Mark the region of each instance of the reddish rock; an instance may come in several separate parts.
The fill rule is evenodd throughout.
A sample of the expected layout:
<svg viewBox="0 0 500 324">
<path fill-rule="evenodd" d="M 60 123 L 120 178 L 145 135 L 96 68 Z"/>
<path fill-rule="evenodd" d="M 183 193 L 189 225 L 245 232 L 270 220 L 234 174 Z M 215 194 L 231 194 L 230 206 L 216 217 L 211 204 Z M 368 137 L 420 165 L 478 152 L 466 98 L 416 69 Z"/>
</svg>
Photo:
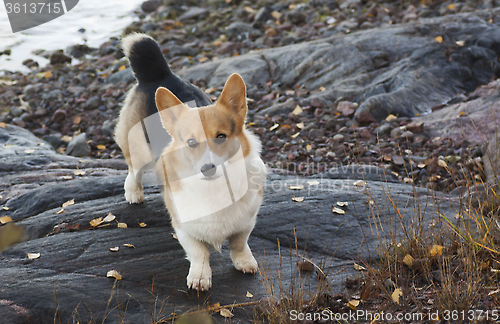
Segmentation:
<svg viewBox="0 0 500 324">
<path fill-rule="evenodd" d="M 366 111 L 362 111 L 356 116 L 356 120 L 362 125 L 367 125 L 371 123 L 375 123 L 377 122 L 375 118 L 368 112 Z"/>
<path fill-rule="evenodd" d="M 66 119 L 67 114 L 66 111 L 62 110 L 63 109 L 60 109 L 56 110 L 52 118 L 53 121 L 57 123 L 61 123 L 62 121 Z"/>
<path fill-rule="evenodd" d="M 424 123 L 422 122 L 412 122 L 407 125 L 406 124 L 406 129 L 414 134 L 423 132 L 424 128 Z"/>
<path fill-rule="evenodd" d="M 349 117 L 353 115 L 358 107 L 358 104 L 347 101 L 342 101 L 338 103 L 337 107 L 337 111 L 341 112 L 344 116 L 349 116 Z"/>
</svg>

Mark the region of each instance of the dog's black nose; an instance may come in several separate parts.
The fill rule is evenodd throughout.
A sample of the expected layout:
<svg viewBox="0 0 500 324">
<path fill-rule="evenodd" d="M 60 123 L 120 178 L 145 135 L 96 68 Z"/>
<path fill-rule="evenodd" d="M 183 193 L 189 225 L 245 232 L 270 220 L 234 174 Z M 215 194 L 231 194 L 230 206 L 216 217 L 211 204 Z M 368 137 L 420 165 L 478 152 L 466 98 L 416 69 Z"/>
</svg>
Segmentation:
<svg viewBox="0 0 500 324">
<path fill-rule="evenodd" d="M 213 176 L 216 172 L 216 166 L 213 164 L 206 164 L 202 166 L 201 171 L 204 176 L 208 177 Z"/>
</svg>

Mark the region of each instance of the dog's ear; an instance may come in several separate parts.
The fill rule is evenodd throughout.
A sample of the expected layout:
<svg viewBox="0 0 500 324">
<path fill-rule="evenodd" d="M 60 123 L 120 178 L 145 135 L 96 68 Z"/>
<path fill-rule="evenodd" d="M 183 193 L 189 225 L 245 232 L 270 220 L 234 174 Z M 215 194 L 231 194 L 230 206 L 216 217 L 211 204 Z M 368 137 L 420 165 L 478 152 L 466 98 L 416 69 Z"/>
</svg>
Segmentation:
<svg viewBox="0 0 500 324">
<path fill-rule="evenodd" d="M 175 124 L 184 110 L 189 109 L 168 89 L 163 87 L 159 87 L 156 92 L 155 98 L 157 108 L 161 117 L 161 121 L 164 128 L 170 133 L 169 129 L 171 129 Z"/>
<path fill-rule="evenodd" d="M 246 89 L 245 84 L 243 80 L 239 74 L 234 73 L 227 80 L 221 95 L 218 101 L 221 104 L 231 111 L 237 118 L 240 125 L 243 126 L 247 112 Z"/>
</svg>

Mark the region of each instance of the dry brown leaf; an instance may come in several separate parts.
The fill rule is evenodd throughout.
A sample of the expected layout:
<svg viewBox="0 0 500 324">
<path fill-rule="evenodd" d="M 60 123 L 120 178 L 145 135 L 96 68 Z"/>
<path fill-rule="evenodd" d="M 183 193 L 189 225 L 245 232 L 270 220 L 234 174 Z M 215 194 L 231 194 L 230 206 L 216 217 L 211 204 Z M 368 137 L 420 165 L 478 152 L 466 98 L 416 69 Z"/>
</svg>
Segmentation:
<svg viewBox="0 0 500 324">
<path fill-rule="evenodd" d="M 68 201 L 67 201 L 64 203 L 63 203 L 62 207 L 64 208 L 75 204 L 75 200 L 73 199 Z"/>
<path fill-rule="evenodd" d="M 360 265 L 356 263 L 354 263 L 354 269 L 358 271 L 366 271 L 367 269 L 363 266 Z"/>
<path fill-rule="evenodd" d="M 116 216 L 114 215 L 110 212 L 109 212 L 107 216 L 103 219 L 103 222 L 110 222 L 114 220 L 115 220 Z"/>
<path fill-rule="evenodd" d="M 435 39 L 436 42 L 441 43 L 443 42 L 443 37 L 441 36 L 437 36 Z"/>
<path fill-rule="evenodd" d="M 234 315 L 230 310 L 226 308 L 222 308 L 221 310 L 220 308 L 220 315 L 226 318 L 232 318 Z"/>
<path fill-rule="evenodd" d="M 301 184 L 297 185 L 291 185 L 290 184 L 289 189 L 294 190 L 300 190 L 304 189 L 305 186 Z"/>
<path fill-rule="evenodd" d="M 142 222 L 138 224 L 140 225 L 139 226 L 143 228 L 147 226 L 147 224 L 143 222 Z"/>
<path fill-rule="evenodd" d="M 5 129 L 6 127 L 6 123 L 2 122 L 0 122 L 0 128 L 1 128 Z"/>
<path fill-rule="evenodd" d="M 280 126 L 279 125 L 279 124 L 276 123 L 268 130 L 272 131 Z"/>
<path fill-rule="evenodd" d="M 123 65 L 119 67 L 118 71 L 121 71 L 126 69 L 126 67 L 127 66 Z"/>
<path fill-rule="evenodd" d="M 122 277 L 118 272 L 119 271 L 114 270 L 110 270 L 109 272 L 108 270 L 106 277 L 110 278 L 114 278 L 121 281 Z"/>
<path fill-rule="evenodd" d="M 39 253 L 26 253 L 28 258 L 31 259 L 37 259 L 42 255 Z"/>
<path fill-rule="evenodd" d="M 103 223 L 103 218 L 101 217 L 94 219 L 90 221 L 90 225 L 93 227 L 95 227 Z"/>
<path fill-rule="evenodd" d="M 303 110 L 298 104 L 292 112 L 294 115 L 298 115 L 303 112 Z"/>
<path fill-rule="evenodd" d="M 294 197 L 293 196 L 292 201 L 298 202 L 302 202 L 304 201 L 304 197 Z"/>
<path fill-rule="evenodd" d="M 429 255 L 432 257 L 438 256 L 442 255 L 443 247 L 444 246 L 437 245 L 433 245 L 429 252 Z"/>
<path fill-rule="evenodd" d="M 341 214 L 341 215 L 345 214 L 345 211 L 340 208 L 333 206 L 332 207 L 332 212 L 334 213 Z"/>
<path fill-rule="evenodd" d="M 123 246 L 131 248 L 135 248 L 135 246 L 131 244 L 123 244 Z"/>
<path fill-rule="evenodd" d="M 73 119 L 73 124 L 77 125 L 80 124 L 81 120 L 81 117 L 79 116 L 75 116 Z"/>
<path fill-rule="evenodd" d="M 117 246 L 115 247 L 113 247 L 109 248 L 110 251 L 115 252 L 119 251 L 119 247 Z"/>
<path fill-rule="evenodd" d="M 337 206 L 342 207 L 346 207 L 348 206 L 348 202 L 345 202 L 337 201 Z"/>
<path fill-rule="evenodd" d="M 412 267 L 414 260 L 414 259 L 410 254 L 406 254 L 406 255 L 403 260 L 403 263 L 409 267 Z"/>
<path fill-rule="evenodd" d="M 120 228 L 127 228 L 127 224 L 125 223 L 118 222 L 117 227 Z"/>
<path fill-rule="evenodd" d="M 249 298 L 253 298 L 253 294 L 251 294 L 248 290 L 246 293 L 246 297 Z"/>
<path fill-rule="evenodd" d="M 359 300 L 353 300 L 349 301 L 346 305 L 350 307 L 351 309 L 356 310 L 357 307 L 359 306 L 360 302 Z"/>
<path fill-rule="evenodd" d="M 82 170 L 74 170 L 73 173 L 74 175 L 81 176 L 85 175 L 86 171 Z"/>
<path fill-rule="evenodd" d="M 398 288 L 396 288 L 392 294 L 391 297 L 394 302 L 398 304 L 399 304 L 399 300 L 400 296 L 404 295 L 403 294 L 402 290 Z"/>
<path fill-rule="evenodd" d="M 386 118 L 385 120 L 388 121 L 390 121 L 394 119 L 398 119 L 397 118 L 395 115 L 391 114 L 389 114 Z"/>
<path fill-rule="evenodd" d="M 4 216 L 0 217 L 0 224 L 4 224 L 14 221 L 8 216 Z"/>
<path fill-rule="evenodd" d="M 44 77 L 47 79 L 51 77 L 52 73 L 52 71 L 47 71 L 44 73 Z"/>
<path fill-rule="evenodd" d="M 354 181 L 353 184 L 354 186 L 363 187 L 367 184 L 366 183 L 364 180 L 356 180 L 358 181 Z"/>
</svg>

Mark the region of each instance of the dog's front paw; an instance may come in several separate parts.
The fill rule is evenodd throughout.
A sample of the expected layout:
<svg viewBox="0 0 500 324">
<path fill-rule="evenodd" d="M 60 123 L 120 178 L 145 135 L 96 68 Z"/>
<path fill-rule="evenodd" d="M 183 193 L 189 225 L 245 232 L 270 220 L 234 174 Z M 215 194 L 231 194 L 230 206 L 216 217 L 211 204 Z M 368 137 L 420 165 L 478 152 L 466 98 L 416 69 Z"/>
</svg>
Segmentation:
<svg viewBox="0 0 500 324">
<path fill-rule="evenodd" d="M 189 274 L 187 278 L 187 286 L 189 289 L 193 289 L 199 291 L 207 291 L 211 288 L 212 284 L 211 276 L 209 277 L 203 277 Z"/>
<path fill-rule="evenodd" d="M 248 273 L 255 274 L 258 270 L 258 264 L 251 252 L 249 253 L 242 253 L 234 255 L 234 254 L 230 257 L 232 257 L 233 264 L 236 269 L 243 272 L 244 273 Z"/>
<path fill-rule="evenodd" d="M 129 173 L 125 181 L 124 187 L 125 191 L 125 200 L 131 204 L 135 204 L 142 203 L 144 199 L 144 197 L 143 188 L 141 183 L 137 182 L 131 173 Z"/>
<path fill-rule="evenodd" d="M 126 190 L 125 193 L 125 200 L 131 204 L 138 204 L 143 202 L 144 198 L 144 194 L 142 189 L 139 190 L 133 191 L 129 190 Z"/>
</svg>

